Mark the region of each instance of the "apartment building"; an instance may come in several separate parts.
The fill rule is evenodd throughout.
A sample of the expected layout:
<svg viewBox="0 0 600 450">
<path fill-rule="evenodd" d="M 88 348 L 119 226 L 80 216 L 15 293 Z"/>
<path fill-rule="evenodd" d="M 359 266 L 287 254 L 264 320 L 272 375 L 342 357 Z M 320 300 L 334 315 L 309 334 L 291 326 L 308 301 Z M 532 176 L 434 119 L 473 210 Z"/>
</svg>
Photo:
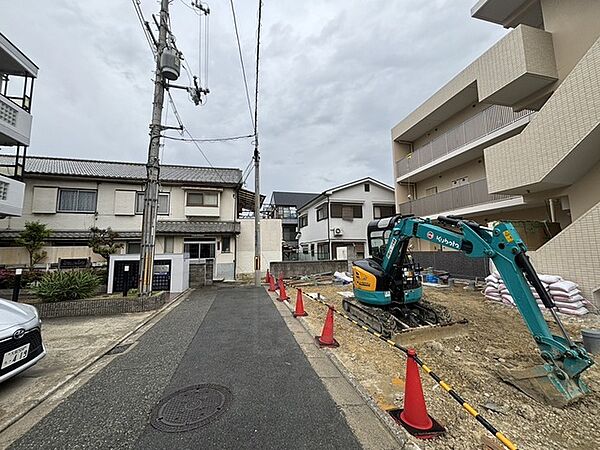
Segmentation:
<svg viewBox="0 0 600 450">
<path fill-rule="evenodd" d="M 443 214 L 461 215 L 484 223 L 499 220 L 544 221 L 558 223 L 562 231 L 532 253 L 534 264 L 540 273 L 555 273 L 578 282 L 586 296 L 600 303 L 600 23 L 600 2 L 593 0 L 564 1 L 554 0 L 480 0 L 471 10 L 472 17 L 509 28 L 507 34 L 395 126 L 392 133 L 396 204 L 399 212 L 431 217 Z M 433 249 L 427 245 L 420 244 L 421 249 Z"/>
<path fill-rule="evenodd" d="M 323 192 L 298 209 L 299 253 L 299 259 L 308 260 L 349 259 L 358 259 L 368 256 L 368 249 L 366 244 L 367 230 L 367 225 L 372 220 L 395 215 L 394 198 L 394 189 L 378 180 L 368 177 L 329 189 Z"/>
<path fill-rule="evenodd" d="M 294 260 L 298 259 L 298 209 L 319 195 L 315 193 L 291 192 L 273 191 L 267 213 L 269 217 L 282 219 L 282 252 L 283 260 Z"/>
<path fill-rule="evenodd" d="M 87 246 L 91 227 L 111 228 L 118 233 L 123 246 L 122 253 L 139 254 L 140 248 L 143 201 L 143 185 L 146 175 L 145 165 L 137 163 L 28 156 L 26 160 L 24 180 L 26 184 L 22 217 L 10 217 L 0 220 L 0 263 L 7 265 L 27 264 L 28 258 L 25 249 L 15 246 L 14 241 L 28 221 L 38 221 L 46 224 L 53 232 L 46 246 L 47 256 L 40 264 L 56 264 L 60 258 L 90 258 L 94 261 L 103 261 Z M 162 165 L 160 175 L 161 185 L 156 236 L 156 253 L 188 253 L 191 264 L 207 259 L 214 261 L 214 277 L 218 279 L 232 279 L 241 274 L 253 271 L 253 251 L 249 253 L 248 248 L 253 248 L 254 237 L 253 220 L 238 220 L 241 210 L 253 208 L 254 194 L 241 188 L 241 173 L 240 169 Z M 265 234 L 272 237 L 263 241 L 263 257 L 266 268 L 271 261 L 281 261 L 281 220 L 264 220 L 261 225 Z M 8 158 L 0 155 L 0 162 L 7 162 Z"/>
<path fill-rule="evenodd" d="M 38 67 L 18 48 L 0 32 L 0 150 L 11 156 L 2 165 L 0 172 L 0 216 L 19 216 L 22 211 L 25 186 L 22 180 L 24 160 L 27 147 L 30 141 L 32 122 L 31 108 L 33 91 L 33 84 L 38 72 Z"/>
</svg>

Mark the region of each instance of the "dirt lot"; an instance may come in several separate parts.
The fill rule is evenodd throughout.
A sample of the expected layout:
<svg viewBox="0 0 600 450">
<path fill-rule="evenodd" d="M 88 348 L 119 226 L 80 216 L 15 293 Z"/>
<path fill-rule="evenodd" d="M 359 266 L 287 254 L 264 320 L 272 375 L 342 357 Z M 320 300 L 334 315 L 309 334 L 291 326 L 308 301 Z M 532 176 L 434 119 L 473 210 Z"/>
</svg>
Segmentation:
<svg viewBox="0 0 600 450">
<path fill-rule="evenodd" d="M 449 307 L 454 319 L 467 318 L 469 323 L 457 329 L 458 335 L 447 337 L 435 336 L 433 340 L 426 336 L 405 339 L 400 343 L 414 345 L 423 360 L 497 428 L 522 449 L 583 449 L 600 448 L 600 368 L 596 364 L 583 375 L 593 392 L 585 399 L 562 410 L 538 403 L 500 380 L 496 372 L 502 367 L 529 367 L 542 362 L 536 346 L 516 309 L 487 301 L 479 292 L 469 292 L 459 287 L 451 289 L 425 288 L 425 299 Z M 335 334 L 341 345 L 335 352 L 347 369 L 353 374 L 384 409 L 402 405 L 404 384 L 405 358 L 401 353 L 336 315 Z M 418 441 L 421 447 L 427 449 L 457 449 L 480 448 L 482 437 L 490 434 L 437 384 L 422 372 L 423 385 L 429 413 L 448 428 L 446 436 L 429 441 Z M 326 310 L 323 305 L 306 298 L 305 307 L 309 315 L 306 319 L 316 335 L 320 333 Z M 565 325 L 575 338 L 579 340 L 581 328 L 600 328 L 600 316 L 589 315 L 581 319 L 565 317 Z M 303 287 L 305 292 L 320 292 L 332 304 L 341 309 L 341 292 L 352 288 L 329 285 Z M 290 296 L 295 298 L 295 289 L 290 289 Z"/>
</svg>

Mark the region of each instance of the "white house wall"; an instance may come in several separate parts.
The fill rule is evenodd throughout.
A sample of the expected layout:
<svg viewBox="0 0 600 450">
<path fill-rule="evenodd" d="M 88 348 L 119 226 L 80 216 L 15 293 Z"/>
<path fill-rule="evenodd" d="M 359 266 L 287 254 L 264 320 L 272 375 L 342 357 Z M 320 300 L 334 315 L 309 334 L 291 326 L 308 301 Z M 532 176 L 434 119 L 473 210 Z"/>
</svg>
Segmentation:
<svg viewBox="0 0 600 450">
<path fill-rule="evenodd" d="M 261 234 L 261 273 L 265 273 L 271 262 L 282 261 L 282 252 L 281 248 L 282 236 L 282 232 L 281 219 L 262 219 L 260 224 Z M 237 275 L 254 273 L 254 247 L 255 243 L 254 234 L 254 219 L 240 219 L 241 231 L 238 237 L 237 258 Z"/>
</svg>

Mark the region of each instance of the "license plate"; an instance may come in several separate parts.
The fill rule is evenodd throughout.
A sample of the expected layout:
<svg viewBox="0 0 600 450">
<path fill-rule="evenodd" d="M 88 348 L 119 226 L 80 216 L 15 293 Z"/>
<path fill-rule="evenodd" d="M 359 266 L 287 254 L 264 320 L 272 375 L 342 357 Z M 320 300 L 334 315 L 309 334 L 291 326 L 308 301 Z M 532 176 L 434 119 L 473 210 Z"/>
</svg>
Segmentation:
<svg viewBox="0 0 600 450">
<path fill-rule="evenodd" d="M 24 345 L 6 353 L 4 355 L 2 362 L 1 369 L 8 367 L 26 358 L 29 350 L 30 344 Z"/>
</svg>

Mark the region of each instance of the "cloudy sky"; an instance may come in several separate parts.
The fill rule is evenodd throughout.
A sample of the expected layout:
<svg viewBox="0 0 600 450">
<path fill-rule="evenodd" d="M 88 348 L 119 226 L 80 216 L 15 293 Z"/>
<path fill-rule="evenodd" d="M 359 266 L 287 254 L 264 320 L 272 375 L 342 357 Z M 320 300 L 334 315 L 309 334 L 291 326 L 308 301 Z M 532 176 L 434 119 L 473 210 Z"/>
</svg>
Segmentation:
<svg viewBox="0 0 600 450">
<path fill-rule="evenodd" d="M 264 0 L 259 109 L 259 128 L 262 159 L 263 194 L 274 190 L 319 191 L 361 177 L 370 176 L 392 184 L 390 128 L 504 34 L 503 28 L 470 18 L 469 12 L 476 0 L 337 0 L 321 1 Z M 79 1 L 2 0 L 0 30 L 40 67 L 33 100 L 34 124 L 30 154 L 145 162 L 148 145 L 148 125 L 151 114 L 153 60 L 130 0 Z M 181 90 L 172 92 L 185 126 L 197 139 L 248 134 L 252 129 L 244 91 L 229 0 L 211 0 L 208 102 L 197 108 Z M 193 72 L 198 72 L 198 18 L 186 6 L 190 0 L 172 0 L 171 7 L 173 32 Z M 237 0 L 235 4 L 249 82 L 253 88 L 257 14 L 257 0 Z M 250 139 L 241 141 L 202 144 L 202 148 L 214 166 L 246 168 L 253 152 Z M 203 155 L 189 142 L 165 141 L 162 163 L 207 165 Z M 142 0 L 142 8 L 147 19 L 160 8 L 157 0 Z M 170 107 L 167 119 L 170 125 L 177 125 Z M 183 71 L 179 83 L 188 82 Z M 247 186 L 253 188 L 252 175 Z M 178 138 L 176 130 L 168 133 Z"/>
</svg>

